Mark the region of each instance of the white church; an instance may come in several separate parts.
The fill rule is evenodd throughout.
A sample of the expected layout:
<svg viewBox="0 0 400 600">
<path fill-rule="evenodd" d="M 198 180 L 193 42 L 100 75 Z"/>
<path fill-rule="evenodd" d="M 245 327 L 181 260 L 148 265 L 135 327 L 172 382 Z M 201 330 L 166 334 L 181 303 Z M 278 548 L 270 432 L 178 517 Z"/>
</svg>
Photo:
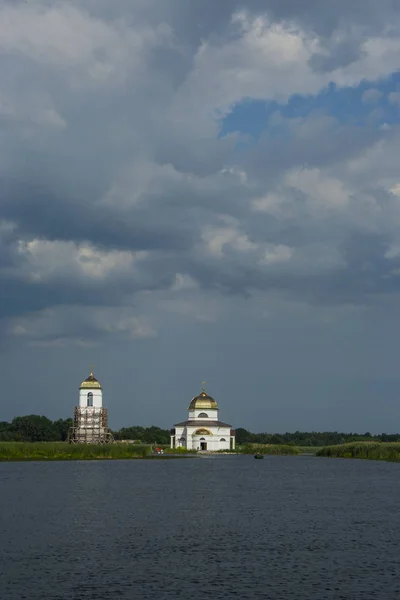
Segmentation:
<svg viewBox="0 0 400 600">
<path fill-rule="evenodd" d="M 75 406 L 73 424 L 69 433 L 69 443 L 82 443 L 99 444 L 110 443 L 113 441 L 113 437 L 108 427 L 108 409 L 103 406 L 103 392 L 101 384 L 94 376 L 91 369 L 89 376 L 81 384 L 79 390 L 79 405 Z"/>
<path fill-rule="evenodd" d="M 213 451 L 235 449 L 235 431 L 231 429 L 230 425 L 219 420 L 219 409 L 216 401 L 205 391 L 203 382 L 202 391 L 200 395 L 194 397 L 190 403 L 188 410 L 188 420 L 176 424 L 171 431 L 171 448 L 183 448 L 204 451 Z"/>
</svg>

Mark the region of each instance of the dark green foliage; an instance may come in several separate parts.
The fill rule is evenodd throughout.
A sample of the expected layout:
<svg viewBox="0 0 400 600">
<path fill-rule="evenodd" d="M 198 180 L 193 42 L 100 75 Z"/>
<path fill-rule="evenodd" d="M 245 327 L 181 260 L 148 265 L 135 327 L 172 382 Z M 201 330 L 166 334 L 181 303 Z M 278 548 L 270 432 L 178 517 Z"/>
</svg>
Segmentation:
<svg viewBox="0 0 400 600">
<path fill-rule="evenodd" d="M 134 426 L 125 428 L 113 433 L 116 440 L 139 440 L 143 443 L 156 443 L 162 445 L 166 445 L 170 443 L 170 434 L 169 430 L 162 429 L 156 426 L 152 426 L 147 428 L 139 426 Z"/>
<path fill-rule="evenodd" d="M 252 433 L 242 428 L 236 429 L 236 441 L 239 445 L 248 443 L 271 444 L 279 444 L 314 447 L 320 447 L 341 444 L 346 442 L 367 441 L 376 441 L 389 442 L 400 441 L 400 434 L 384 434 L 373 436 L 368 431 L 364 434 L 332 432 L 303 432 L 297 431 L 293 433 L 273 434 L 275 433 Z"/>
<path fill-rule="evenodd" d="M 72 423 L 72 419 L 60 419 L 54 422 L 43 416 L 35 415 L 27 415 L 20 417 L 15 417 L 11 423 L 4 422 L 0 422 L 0 441 L 19 441 L 28 442 L 51 441 L 66 441 L 69 428 Z"/>
<path fill-rule="evenodd" d="M 35 442 L 44 441 L 48 442 L 55 441 L 66 441 L 68 437 L 68 431 L 72 424 L 72 419 L 60 419 L 52 421 L 46 417 L 37 415 L 28 415 L 14 418 L 11 423 L 5 422 L 0 422 L 0 441 L 12 441 Z M 116 440 L 136 440 L 140 443 L 147 444 L 152 444 L 169 445 L 170 439 L 170 431 L 153 426 L 147 428 L 138 426 L 136 427 L 123 428 L 119 431 L 113 432 Z"/>
<path fill-rule="evenodd" d="M 301 432 L 297 431 L 293 433 L 253 433 L 243 428 L 237 428 L 236 433 L 236 442 L 238 446 L 249 444 L 263 444 L 308 447 L 321 447 L 360 441 L 395 442 L 400 442 L 400 434 L 384 434 L 373 436 L 368 432 L 363 434 L 332 432 Z M 15 417 L 11 423 L 4 421 L 0 422 L 0 441 L 24 441 L 28 442 L 45 441 L 66 441 L 68 437 L 68 431 L 72 423 L 72 419 L 60 419 L 53 421 L 44 416 L 34 415 Z M 139 443 L 147 444 L 170 445 L 170 431 L 156 426 L 147 427 L 137 426 L 130 426 L 113 432 L 115 440 L 133 440 Z"/>
<path fill-rule="evenodd" d="M 0 423 L 0 441 L 12 441 L 14 438 L 14 434 L 10 423 L 3 421 L 1 422 Z"/>
<path fill-rule="evenodd" d="M 23 441 L 36 442 L 56 440 L 61 439 L 58 430 L 53 426 L 53 422 L 44 416 L 32 415 L 15 418 L 11 423 L 13 432 L 15 433 L 15 439 Z"/>
<path fill-rule="evenodd" d="M 396 442 L 355 442 L 346 444 L 325 447 L 319 450 L 316 454 L 318 456 L 340 458 L 355 458 L 375 460 L 400 461 L 400 443 Z"/>
<path fill-rule="evenodd" d="M 73 419 L 57 419 L 59 420 L 53 422 L 53 426 L 58 433 L 59 437 L 61 441 L 66 441 L 68 438 L 68 434 L 69 430 L 73 423 Z"/>
</svg>

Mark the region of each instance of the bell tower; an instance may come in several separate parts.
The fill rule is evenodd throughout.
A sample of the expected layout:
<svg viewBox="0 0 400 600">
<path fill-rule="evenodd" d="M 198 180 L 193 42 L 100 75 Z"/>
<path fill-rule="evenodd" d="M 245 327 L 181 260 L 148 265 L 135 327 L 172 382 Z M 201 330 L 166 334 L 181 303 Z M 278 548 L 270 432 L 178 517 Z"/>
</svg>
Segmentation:
<svg viewBox="0 0 400 600">
<path fill-rule="evenodd" d="M 91 407 L 96 408 L 102 408 L 102 388 L 99 381 L 94 377 L 93 372 L 93 367 L 91 367 L 90 373 L 89 377 L 82 382 L 79 389 L 79 408 Z"/>
<path fill-rule="evenodd" d="M 108 409 L 103 407 L 103 391 L 100 383 L 95 377 L 91 368 L 89 377 L 82 382 L 79 389 L 79 405 L 74 408 L 74 421 L 69 434 L 69 439 L 70 443 L 82 443 L 101 444 L 113 442 L 113 438 L 108 427 Z"/>
</svg>

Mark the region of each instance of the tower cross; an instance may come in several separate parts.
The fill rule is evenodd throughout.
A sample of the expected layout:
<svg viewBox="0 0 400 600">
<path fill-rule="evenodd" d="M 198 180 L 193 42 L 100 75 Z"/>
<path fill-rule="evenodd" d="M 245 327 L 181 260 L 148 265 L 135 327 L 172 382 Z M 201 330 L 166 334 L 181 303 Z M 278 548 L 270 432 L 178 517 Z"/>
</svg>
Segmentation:
<svg viewBox="0 0 400 600">
<path fill-rule="evenodd" d="M 202 392 L 205 392 L 205 386 L 206 382 L 204 381 L 202 381 Z"/>
</svg>

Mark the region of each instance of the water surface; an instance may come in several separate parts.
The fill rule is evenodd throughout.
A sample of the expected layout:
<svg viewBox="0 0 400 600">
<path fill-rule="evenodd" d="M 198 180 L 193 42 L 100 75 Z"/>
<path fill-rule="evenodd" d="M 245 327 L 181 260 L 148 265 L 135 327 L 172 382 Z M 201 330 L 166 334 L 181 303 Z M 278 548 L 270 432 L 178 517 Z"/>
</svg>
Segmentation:
<svg viewBox="0 0 400 600">
<path fill-rule="evenodd" d="M 0 463 L 0 587 L 2 600 L 97 600 L 118 599 L 157 600 L 183 598 L 301 600 L 398 600 L 400 596 L 400 465 L 381 462 L 340 460 L 309 457 L 269 457 L 257 462 L 250 455 L 206 458 L 140 461 Z"/>
</svg>

